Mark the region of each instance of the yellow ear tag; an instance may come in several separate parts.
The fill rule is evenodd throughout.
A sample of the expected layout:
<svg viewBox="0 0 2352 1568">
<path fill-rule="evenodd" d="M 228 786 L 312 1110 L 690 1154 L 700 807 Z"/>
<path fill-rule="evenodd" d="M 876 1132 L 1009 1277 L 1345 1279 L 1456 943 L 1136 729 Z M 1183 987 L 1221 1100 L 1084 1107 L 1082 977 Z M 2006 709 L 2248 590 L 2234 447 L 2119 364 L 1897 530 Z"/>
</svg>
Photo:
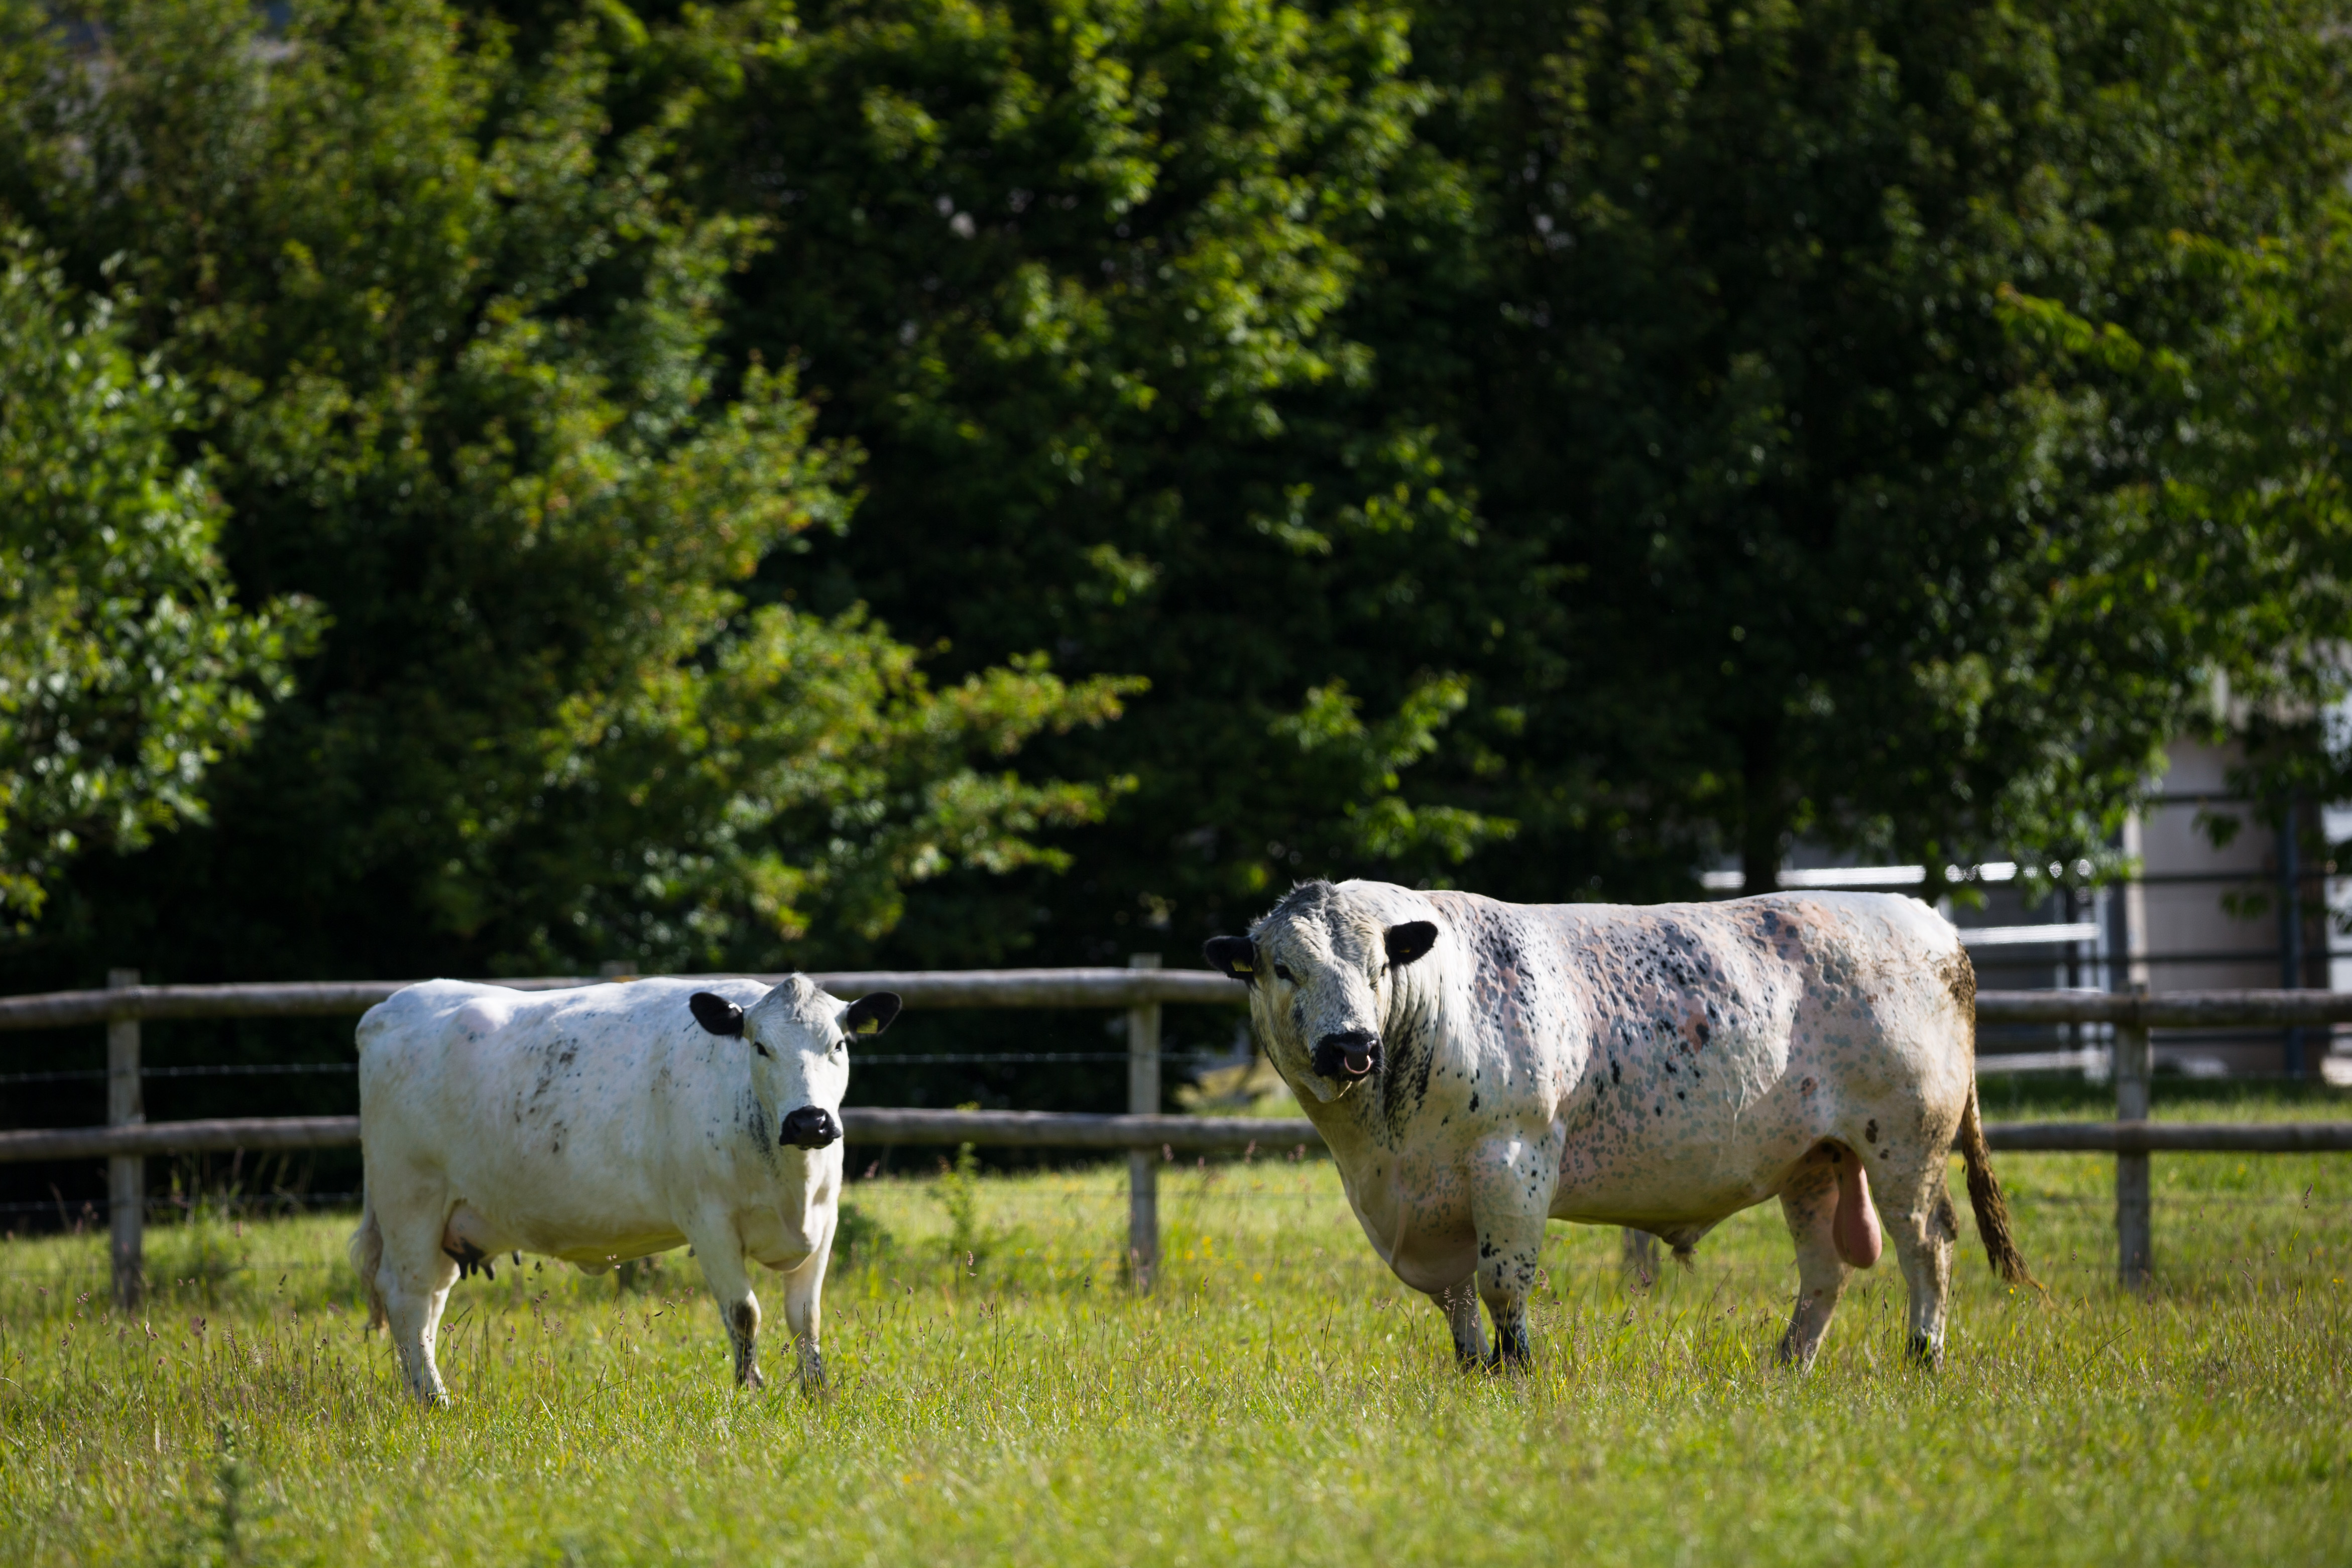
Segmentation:
<svg viewBox="0 0 2352 1568">
<path fill-rule="evenodd" d="M 1250 963 L 1236 961 L 1233 967 L 1237 973 L 1245 974 L 1254 974 L 1254 967 Z"/>
<path fill-rule="evenodd" d="M 870 1018 L 862 1021 L 856 1032 L 862 1035 L 869 1035 L 878 1032 L 879 1027 L 878 1021 Z"/>
</svg>

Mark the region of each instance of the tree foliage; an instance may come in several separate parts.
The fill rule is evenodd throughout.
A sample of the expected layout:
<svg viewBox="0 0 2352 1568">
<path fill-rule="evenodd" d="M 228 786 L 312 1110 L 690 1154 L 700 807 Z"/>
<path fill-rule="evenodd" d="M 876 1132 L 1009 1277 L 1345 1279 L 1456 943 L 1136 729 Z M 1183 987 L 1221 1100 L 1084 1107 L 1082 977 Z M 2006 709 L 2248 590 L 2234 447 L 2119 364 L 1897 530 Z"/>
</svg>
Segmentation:
<svg viewBox="0 0 2352 1568">
<path fill-rule="evenodd" d="M 1463 192 L 1413 139 L 1433 92 L 1410 77 L 1406 12 L 1392 5 L 1289 7 L 1256 0 L 1053 0 L 982 8 L 933 0 L 749 5 L 690 14 L 654 55 L 705 94 L 691 136 L 698 202 L 769 220 L 775 238 L 733 286 L 728 329 L 743 350 L 796 357 L 823 395 L 820 423 L 871 455 L 856 525 L 786 569 L 795 589 L 829 606 L 864 600 L 968 669 L 1018 648 L 1049 648 L 1069 668 L 1148 677 L 1151 690 L 1129 723 L 1050 743 L 1036 754 L 1074 775 L 1135 778 L 1109 828 L 1069 840 L 1084 869 L 1068 885 L 968 894 L 943 953 L 966 960 L 1015 939 L 1100 957 L 1169 923 L 1229 919 L 1308 862 L 1439 878 L 1513 825 L 1477 800 L 1434 798 L 1413 786 L 1470 696 L 1458 653 L 1486 634 L 1484 531 L 1468 488 L 1418 410 L 1385 406 L 1372 354 L 1338 319 L 1360 298 L 1377 230 L 1416 205 L 1435 228 L 1462 215 Z"/>
<path fill-rule="evenodd" d="M 1457 88 L 1436 138 L 1478 175 L 1492 268 L 1457 304 L 1486 507 L 1496 528 L 1537 538 L 1570 588 L 1553 600 L 1554 670 L 1527 689 L 1531 731 L 1589 749 L 1660 827 L 1738 852 L 1752 887 L 1768 886 L 1792 832 L 1941 868 L 1977 857 L 2112 865 L 2111 835 L 2165 740 L 2197 718 L 2214 674 L 2273 659 L 2280 628 L 2261 623 L 2295 594 L 2290 543 L 2312 520 L 2290 506 L 2251 517 L 2233 499 L 2256 476 L 2228 453 L 2247 408 L 2214 399 L 2216 371 L 2247 319 L 2242 262 L 2314 232 L 2347 165 L 2341 33 L 2310 6 L 1875 5 L 1737 6 L 1681 0 L 1594 8 L 1506 3 L 1426 13 L 1423 53 Z"/>
<path fill-rule="evenodd" d="M 139 337 L 194 388 L 226 513 L 225 559 L 249 594 L 308 593 L 334 625 L 252 750 L 218 779 L 219 821 L 87 886 L 84 918 L 158 925 L 124 941 L 209 968 L 340 967 L 383 974 L 432 964 L 573 968 L 614 952 L 670 966 L 764 961 L 833 915 L 856 934 L 887 929 L 904 884 L 961 864 L 999 868 L 1047 859 L 1029 835 L 1095 814 L 1099 788 L 1019 780 L 1003 758 L 1037 730 L 1101 722 L 1117 713 L 1118 682 L 1066 686 L 1032 660 L 937 689 L 880 625 L 853 612 L 816 618 L 742 591 L 758 565 L 843 522 L 854 498 L 856 448 L 814 439 L 790 366 L 735 366 L 722 392 L 711 341 L 727 281 L 761 243 L 754 221 L 682 206 L 664 172 L 676 111 L 613 134 L 610 46 L 635 37 L 621 12 L 567 21 L 525 56 L 504 26 L 424 0 L 301 5 L 282 38 L 237 0 L 151 5 L 134 0 L 89 13 L 79 35 L 14 21 L 8 201 L 76 266 L 120 255 L 140 294 Z M 205 889 L 201 928 L 161 911 Z"/>
<path fill-rule="evenodd" d="M 1676 895 L 1726 852 L 1766 883 L 1793 835 L 1941 868 L 1985 858 L 2111 870 L 2111 833 L 2167 737 L 2250 699 L 2285 725 L 2336 685 L 2347 614 L 2339 486 L 2347 31 L 2324 4 L 1632 1 L 1283 5 L 1268 0 L 752 0 L 707 6 L 351 0 L 297 6 L 282 37 L 231 0 L 117 3 L 61 29 L 20 2 L 0 47 L 0 198 L 92 299 L 113 256 L 134 296 L 120 340 L 190 389 L 172 462 L 210 476 L 238 599 L 315 598 L 333 625 L 249 750 L 215 774 L 215 825 L 79 869 L 52 935 L 123 921 L 117 951 L 170 937 L 213 967 L 425 965 L 760 964 L 878 949 L 918 962 L 1096 958 L 1232 925 L 1291 874 L 1363 873 L 1533 898 Z M 193 888 L 236 890 L 202 935 L 172 914 Z"/>
<path fill-rule="evenodd" d="M 201 466 L 178 461 L 170 442 L 190 417 L 185 387 L 131 351 L 113 296 L 78 297 L 26 235 L 0 233 L 0 918 L 28 927 L 76 853 L 95 846 L 125 854 L 145 846 L 156 830 L 205 818 L 206 773 L 223 754 L 247 744 L 266 701 L 287 693 L 289 656 L 306 649 L 316 624 L 309 605 L 290 599 L 243 612 L 215 548 L 223 509 Z"/>
<path fill-rule="evenodd" d="M 2342 625 L 2342 606 L 2294 570 L 2315 521 L 2291 503 L 2223 523 L 2256 476 L 2251 402 L 2213 398 L 2252 323 L 2259 257 L 2316 234 L 2346 166 L 2341 46 L 2322 7 L 2114 6 L 1488 3 L 1415 8 L 1060 5 L 987 9 L 897 1 L 695 12 L 651 55 L 708 92 L 694 136 L 698 200 L 777 225 L 729 308 L 735 342 L 804 358 L 825 426 L 876 454 L 858 528 L 818 546 L 812 592 L 876 609 L 971 661 L 1050 645 L 1074 668 L 1150 675 L 1135 721 L 1051 750 L 1057 763 L 1134 773 L 1139 790 L 1083 841 L 1086 876 L 1034 901 L 1055 942 L 1115 951 L 1121 920 L 1213 926 L 1297 867 L 1470 883 L 1522 897 L 1675 894 L 1725 850 L 1768 886 L 1792 836 L 1943 867 L 1988 858 L 2112 871 L 2114 830 L 2170 735 L 2209 719 L 2216 678 L 2256 680 L 2282 658 L 2282 623 Z"/>
</svg>

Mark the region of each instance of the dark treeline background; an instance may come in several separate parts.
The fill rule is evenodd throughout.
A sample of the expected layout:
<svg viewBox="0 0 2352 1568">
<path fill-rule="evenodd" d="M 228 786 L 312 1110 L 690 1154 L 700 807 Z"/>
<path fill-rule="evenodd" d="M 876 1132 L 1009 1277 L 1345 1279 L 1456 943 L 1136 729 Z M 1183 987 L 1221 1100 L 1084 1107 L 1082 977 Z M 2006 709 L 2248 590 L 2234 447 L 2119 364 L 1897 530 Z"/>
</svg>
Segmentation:
<svg viewBox="0 0 2352 1568">
<path fill-rule="evenodd" d="M 1160 949 L 1178 965 L 1310 873 L 1467 886 L 1509 899 L 1669 899 L 1725 854 L 1765 887 L 1793 836 L 1933 868 L 1992 857 L 2110 875 L 2115 830 L 2170 736 L 2226 723 L 2255 734 L 2260 790 L 2336 786 L 2315 724 L 2352 622 L 2343 587 L 2348 33 L 2335 5 L 2121 0 L 1276 5 L 1235 0 L 512 5 L 0 0 L 0 569 L 1 981 L 10 991 L 95 984 L 115 964 L 170 980 L 681 969 L 1088 963 Z M 1100 1073 L 866 1076 L 863 1099 L 1098 1103 L 1117 1092 Z M 905 1044 L 1110 1045 L 1095 1020 L 909 1019 Z M 152 1031 L 191 1060 L 349 1050 L 341 1025 Z M 1175 1044 L 1223 1043 L 1232 1020 L 1176 1018 Z"/>
</svg>

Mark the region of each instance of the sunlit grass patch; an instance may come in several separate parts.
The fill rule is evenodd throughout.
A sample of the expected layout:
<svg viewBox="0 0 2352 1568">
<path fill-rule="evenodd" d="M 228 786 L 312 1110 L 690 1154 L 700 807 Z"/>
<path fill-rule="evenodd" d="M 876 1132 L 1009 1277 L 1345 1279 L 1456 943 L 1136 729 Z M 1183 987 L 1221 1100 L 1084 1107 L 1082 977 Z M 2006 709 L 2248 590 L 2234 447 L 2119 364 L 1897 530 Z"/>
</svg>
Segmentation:
<svg viewBox="0 0 2352 1568">
<path fill-rule="evenodd" d="M 1614 1232 L 1555 1226 L 1534 1314 L 1539 1364 L 1521 1376 L 1458 1375 L 1438 1315 L 1375 1261 L 1320 1160 L 1169 1166 L 1161 1179 L 1165 1254 L 1158 1293 L 1139 1301 L 1124 1283 L 1125 1183 L 1116 1168 L 973 1180 L 894 1177 L 853 1187 L 861 1240 L 827 1291 L 830 1393 L 736 1393 L 714 1311 L 682 1252 L 599 1280 L 531 1261 L 457 1288 L 441 1349 L 455 1406 L 420 1412 L 397 1396 L 388 1346 L 361 1334 L 358 1289 L 341 1257 L 349 1218 L 158 1228 L 153 1303 L 135 1321 L 106 1312 L 101 1239 L 18 1239 L 0 1250 L 0 1559 L 16 1562 L 220 1560 L 230 1532 L 245 1562 L 1129 1563 L 2061 1561 L 2342 1562 L 2352 1532 L 2350 1162 L 2326 1156 L 2157 1158 L 2158 1290 L 2144 1302 L 2115 1290 L 2110 1160 L 2013 1154 L 1999 1161 L 2045 1297 L 1990 1279 L 1972 1238 L 1962 1249 L 1948 1365 L 1936 1375 L 1903 1364 L 1902 1283 L 1888 1266 L 1859 1277 L 1813 1375 L 1793 1379 L 1769 1364 L 1794 1276 L 1775 1207 L 1739 1216 L 1644 1292 L 1624 1287 Z"/>
</svg>

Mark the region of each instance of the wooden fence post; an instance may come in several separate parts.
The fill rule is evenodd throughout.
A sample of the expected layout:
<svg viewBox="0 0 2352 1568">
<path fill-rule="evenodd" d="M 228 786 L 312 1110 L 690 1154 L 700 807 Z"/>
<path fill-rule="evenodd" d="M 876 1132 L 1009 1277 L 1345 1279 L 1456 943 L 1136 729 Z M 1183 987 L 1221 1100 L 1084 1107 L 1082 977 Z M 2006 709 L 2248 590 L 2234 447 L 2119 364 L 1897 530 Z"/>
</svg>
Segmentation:
<svg viewBox="0 0 2352 1568">
<path fill-rule="evenodd" d="M 2119 1281 L 2126 1290 L 2142 1291 L 2149 1284 L 2152 1269 L 2152 1226 L 2149 1155 L 2146 1151 L 2120 1152 L 2116 1156 L 2116 1219 Z M 2117 1121 L 2146 1121 L 2149 1115 L 2151 1101 L 2152 1050 L 2147 1027 L 2137 1020 L 2116 1026 L 2113 1061 Z M 2145 981 L 2134 983 L 2133 993 L 2144 997 L 2148 989 Z"/>
<path fill-rule="evenodd" d="M 114 1303 L 125 1311 L 137 1308 L 143 1297 L 144 1161 L 138 1155 L 115 1155 L 109 1159 L 110 1260 Z M 141 1071 L 141 1024 L 136 1018 L 115 1018 L 108 1022 L 108 1125 L 131 1125 L 145 1122 Z M 109 970 L 108 989 L 136 988 L 141 981 L 138 969 L 121 968 Z"/>
<path fill-rule="evenodd" d="M 1158 1153 L 1149 1149 L 1130 1149 L 1128 1154 L 1129 1186 L 1129 1271 L 1135 1289 L 1148 1291 L 1152 1288 L 1160 1249 L 1157 1205 Z M 1161 1004 L 1153 1002 L 1129 1007 L 1127 1017 L 1129 1113 L 1158 1115 L 1160 1106 L 1160 1064 Z M 1131 954 L 1128 967 L 1136 969 L 1159 969 L 1162 961 L 1158 954 Z"/>
</svg>

